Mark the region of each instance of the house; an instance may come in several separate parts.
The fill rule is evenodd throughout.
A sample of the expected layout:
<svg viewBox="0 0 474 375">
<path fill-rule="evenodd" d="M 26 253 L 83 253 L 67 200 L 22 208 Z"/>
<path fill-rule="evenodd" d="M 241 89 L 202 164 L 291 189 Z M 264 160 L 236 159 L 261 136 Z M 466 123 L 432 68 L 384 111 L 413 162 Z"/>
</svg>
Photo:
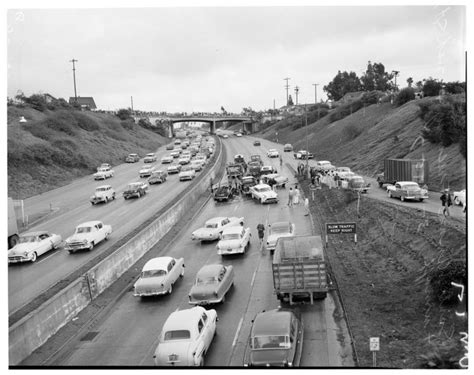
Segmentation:
<svg viewBox="0 0 474 375">
<path fill-rule="evenodd" d="M 57 99 L 51 95 L 47 93 L 45 94 L 43 94 L 45 100 L 48 104 L 53 102 L 54 101 L 58 100 Z"/>
<path fill-rule="evenodd" d="M 77 99 L 77 103 L 81 108 L 82 109 L 86 109 L 93 110 L 97 109 L 96 105 L 94 101 L 93 97 L 82 97 L 78 96 Z M 69 100 L 69 104 L 73 105 L 76 101 L 75 97 L 70 97 Z"/>
</svg>

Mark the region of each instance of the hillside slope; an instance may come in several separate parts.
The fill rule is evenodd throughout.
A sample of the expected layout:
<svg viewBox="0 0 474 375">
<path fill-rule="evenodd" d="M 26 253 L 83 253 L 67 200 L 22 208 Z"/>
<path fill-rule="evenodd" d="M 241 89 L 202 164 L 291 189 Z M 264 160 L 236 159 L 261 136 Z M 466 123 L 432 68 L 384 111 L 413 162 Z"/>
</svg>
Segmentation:
<svg viewBox="0 0 474 375">
<path fill-rule="evenodd" d="M 8 126 L 7 130 L 8 170 L 8 195 L 16 199 L 23 199 L 67 184 L 77 178 L 93 173 L 101 163 L 121 164 L 128 153 L 134 152 L 142 155 L 155 150 L 166 142 L 166 138 L 134 124 L 130 121 L 122 121 L 111 114 L 65 110 L 40 112 L 28 107 L 22 108 L 9 105 L 7 114 Z M 19 123 L 20 116 L 24 116 L 29 122 Z"/>
<path fill-rule="evenodd" d="M 420 135 L 424 124 L 419 116 L 420 110 L 418 104 L 422 101 L 436 100 L 433 97 L 411 101 L 400 107 L 396 107 L 388 103 L 374 104 L 366 107 L 338 121 L 330 123 L 327 116 L 316 122 L 305 127 L 294 130 L 290 126 L 281 128 L 281 124 L 277 123 L 266 129 L 260 135 L 267 139 L 275 141 L 277 131 L 279 143 L 290 143 L 294 146 L 295 150 L 308 148 L 315 156 L 316 160 L 329 160 L 337 166 L 347 166 L 363 175 L 375 177 L 377 173 L 383 172 L 383 160 L 387 158 L 425 158 L 429 164 L 429 190 L 439 190 L 448 186 L 452 189 L 463 189 L 466 185 L 466 161 L 460 153 L 458 144 L 445 147 L 425 141 Z"/>
</svg>

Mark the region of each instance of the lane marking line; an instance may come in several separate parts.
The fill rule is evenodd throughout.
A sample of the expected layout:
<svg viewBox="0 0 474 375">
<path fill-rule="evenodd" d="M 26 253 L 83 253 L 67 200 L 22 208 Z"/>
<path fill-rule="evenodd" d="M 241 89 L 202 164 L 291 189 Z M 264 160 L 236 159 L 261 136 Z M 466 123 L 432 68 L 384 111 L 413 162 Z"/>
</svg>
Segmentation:
<svg viewBox="0 0 474 375">
<path fill-rule="evenodd" d="M 250 286 L 253 287 L 255 280 L 258 267 L 254 272 L 253 275 Z"/>
<path fill-rule="evenodd" d="M 241 318 L 238 325 L 235 336 L 234 337 L 233 344 L 232 342 L 232 346 L 233 348 L 236 344 L 238 337 L 243 321 L 243 317 L 241 317 Z"/>
</svg>

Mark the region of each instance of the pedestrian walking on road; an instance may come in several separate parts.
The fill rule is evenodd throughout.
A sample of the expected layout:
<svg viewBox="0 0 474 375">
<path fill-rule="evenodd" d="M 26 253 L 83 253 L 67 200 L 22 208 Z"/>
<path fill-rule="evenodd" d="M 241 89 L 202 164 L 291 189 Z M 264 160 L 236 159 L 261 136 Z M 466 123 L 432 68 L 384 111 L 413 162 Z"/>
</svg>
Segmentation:
<svg viewBox="0 0 474 375">
<path fill-rule="evenodd" d="M 440 199 L 442 203 L 443 211 L 443 215 L 446 216 L 450 216 L 449 208 L 452 204 L 451 195 L 450 197 L 449 189 L 445 189 L 443 193 L 440 198 Z"/>
<path fill-rule="evenodd" d="M 294 206 L 295 205 L 299 205 L 300 201 L 300 192 L 298 188 L 298 185 L 295 185 L 293 201 Z"/>
<path fill-rule="evenodd" d="M 257 226 L 258 235 L 261 247 L 262 252 L 263 250 L 263 243 L 264 239 L 265 225 L 261 223 L 260 222 Z"/>
<path fill-rule="evenodd" d="M 309 216 L 309 199 L 306 197 L 304 200 L 305 215 L 303 216 Z"/>
<path fill-rule="evenodd" d="M 291 187 L 289 190 L 288 202 L 288 206 L 291 207 L 293 206 L 294 194 L 294 192 Z"/>
</svg>

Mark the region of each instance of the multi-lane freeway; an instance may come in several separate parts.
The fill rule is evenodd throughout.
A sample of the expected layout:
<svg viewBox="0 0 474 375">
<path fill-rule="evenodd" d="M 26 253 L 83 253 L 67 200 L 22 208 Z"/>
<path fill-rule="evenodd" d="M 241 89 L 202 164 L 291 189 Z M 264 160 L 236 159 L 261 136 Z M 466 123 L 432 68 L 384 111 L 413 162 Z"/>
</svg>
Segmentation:
<svg viewBox="0 0 474 375">
<path fill-rule="evenodd" d="M 234 286 L 224 303 L 215 307 L 219 317 L 216 337 L 206 357 L 206 366 L 242 366 L 252 320 L 258 312 L 278 307 L 279 302 L 273 293 L 270 252 L 262 251 L 258 243 L 257 224 L 288 220 L 296 224 L 296 235 L 319 234 L 301 206 L 287 207 L 288 188 L 278 190 L 280 200 L 278 204 L 262 205 L 249 198 L 238 196 L 228 202 L 218 204 L 211 199 L 192 220 L 192 225 L 183 229 L 162 254 L 157 247 L 150 250 L 154 256 L 168 255 L 178 258 L 183 257 L 186 265 L 184 278 L 177 282 L 171 295 L 144 300 L 133 296 L 133 289 L 128 285 L 108 313 L 86 328 L 92 334 L 90 340 L 83 340 L 84 332 L 72 339 L 53 356 L 33 364 L 61 366 L 153 366 L 153 355 L 161 328 L 169 315 L 174 311 L 189 308 L 188 294 L 197 272 L 204 264 L 220 263 L 233 265 L 235 272 Z M 41 229 L 47 229 L 67 237 L 77 223 L 91 219 L 100 219 L 114 227 L 114 234 L 107 243 L 99 246 L 93 251 L 99 251 L 130 231 L 163 206 L 188 184 L 171 177 L 165 184 L 151 187 L 149 195 L 137 200 L 124 202 L 122 198 L 101 207 L 91 207 L 88 198 L 95 186 L 101 184 L 85 177 L 74 184 L 80 190 L 69 199 L 67 197 L 75 190 L 70 186 L 42 195 L 45 200 L 55 197 L 52 205 L 63 208 L 60 213 L 40 225 Z M 332 291 L 325 300 L 316 301 L 314 305 L 302 305 L 297 307 L 302 313 L 304 324 L 304 341 L 301 366 L 355 366 L 346 323 L 336 293 Z M 9 267 L 10 312 L 75 268 L 86 262 L 91 253 L 71 254 L 59 250 L 33 264 Z M 191 232 L 204 224 L 207 219 L 219 216 L 243 216 L 252 234 L 250 251 L 243 255 L 223 257 L 218 255 L 214 243 L 200 243 L 191 240 Z M 254 146 L 252 137 L 231 137 L 222 141 L 229 161 L 236 154 L 243 154 L 247 160 L 251 154 L 260 154 L 266 165 L 271 165 L 290 179 L 290 186 L 296 182 L 293 174 L 298 162 L 293 157 L 293 153 L 284 153 L 282 146 L 266 141 L 260 147 Z M 107 182 L 112 184 L 119 193 L 129 181 L 138 179 L 138 164 L 117 166 L 115 177 Z M 269 148 L 277 148 L 284 159 L 282 168 L 278 159 L 268 159 L 266 153 Z M 411 204 L 437 213 L 438 205 L 435 197 L 431 202 Z M 374 186 L 368 195 L 379 199 L 390 200 L 380 188 Z M 159 149 L 158 160 L 169 151 Z M 406 206 L 411 203 L 389 200 Z"/>
</svg>

